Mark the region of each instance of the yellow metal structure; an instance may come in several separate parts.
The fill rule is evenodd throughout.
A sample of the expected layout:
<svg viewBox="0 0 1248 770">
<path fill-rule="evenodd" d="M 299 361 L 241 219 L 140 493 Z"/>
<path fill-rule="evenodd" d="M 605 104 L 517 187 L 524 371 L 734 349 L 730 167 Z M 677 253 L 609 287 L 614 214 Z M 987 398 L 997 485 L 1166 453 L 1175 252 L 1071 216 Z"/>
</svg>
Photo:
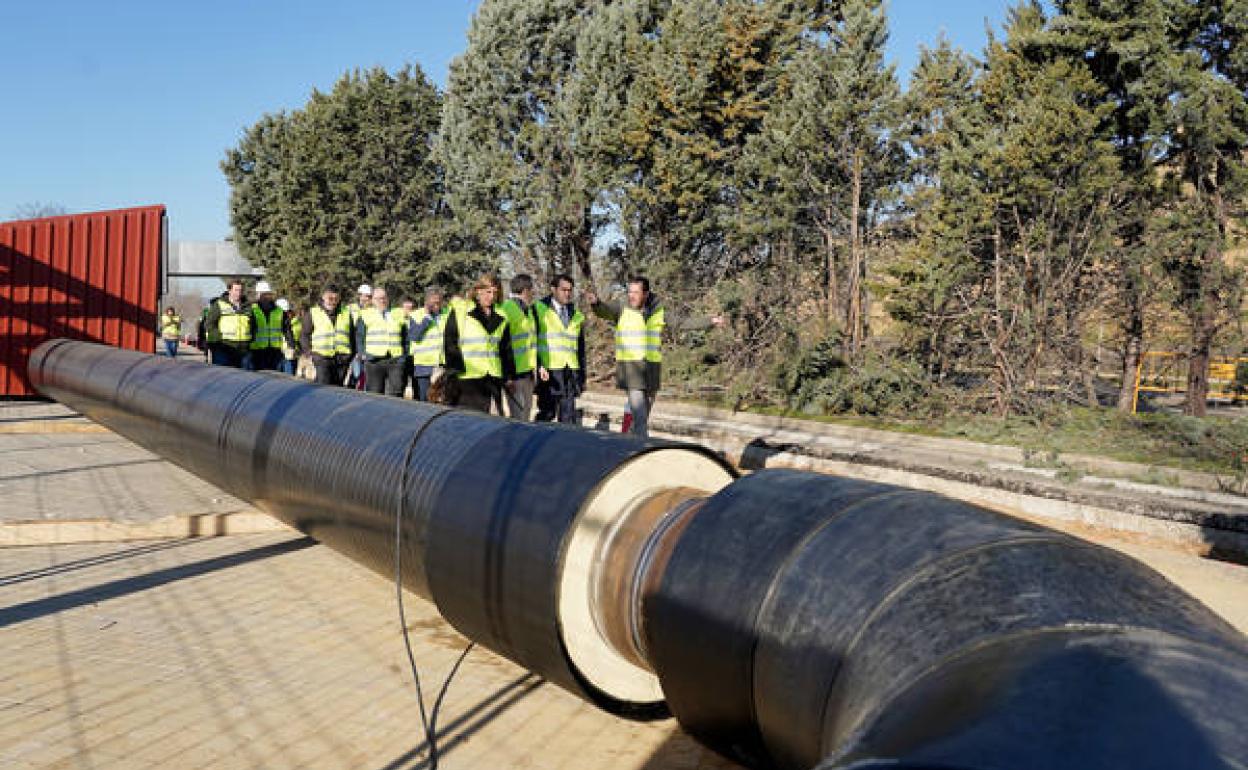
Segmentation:
<svg viewBox="0 0 1248 770">
<path fill-rule="evenodd" d="M 1142 354 L 1136 373 L 1133 411 L 1138 407 L 1139 393 L 1185 393 L 1187 382 L 1187 356 L 1183 353 L 1167 351 L 1147 351 Z M 1209 387 L 1208 398 L 1236 401 L 1248 401 L 1248 391 L 1241 386 L 1237 386 L 1236 373 L 1239 366 L 1248 364 L 1248 357 L 1211 357 L 1208 375 Z"/>
</svg>

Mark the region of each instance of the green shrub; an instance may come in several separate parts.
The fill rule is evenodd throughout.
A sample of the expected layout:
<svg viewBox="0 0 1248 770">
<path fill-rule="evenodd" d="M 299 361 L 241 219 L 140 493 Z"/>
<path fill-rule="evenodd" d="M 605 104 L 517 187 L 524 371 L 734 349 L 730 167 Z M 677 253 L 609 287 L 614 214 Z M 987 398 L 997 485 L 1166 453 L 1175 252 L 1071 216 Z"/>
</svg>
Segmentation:
<svg viewBox="0 0 1248 770">
<path fill-rule="evenodd" d="M 931 388 L 921 367 L 916 363 L 873 352 L 867 354 L 862 361 L 851 363 L 844 360 L 839 353 L 839 341 L 825 339 L 804 353 L 793 367 L 784 373 L 783 390 L 787 395 L 789 408 L 807 414 L 845 414 L 909 418 L 931 414 L 935 406 L 930 400 Z"/>
</svg>

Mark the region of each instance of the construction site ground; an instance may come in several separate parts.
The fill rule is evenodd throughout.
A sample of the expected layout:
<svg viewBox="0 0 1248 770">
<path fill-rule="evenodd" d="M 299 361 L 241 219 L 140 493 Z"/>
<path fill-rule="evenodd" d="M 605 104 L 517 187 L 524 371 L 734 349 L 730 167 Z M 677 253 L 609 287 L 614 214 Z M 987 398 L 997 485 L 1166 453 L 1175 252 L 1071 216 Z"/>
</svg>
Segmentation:
<svg viewBox="0 0 1248 770">
<path fill-rule="evenodd" d="M 393 583 L 332 552 L 105 429 L 52 403 L 0 403 L 0 767 L 363 768 L 386 770 L 431 766 L 402 635 Z M 441 768 L 734 768 L 684 734 L 673 720 L 635 723 L 606 714 L 483 649 L 473 648 L 454 677 L 436 721 Z M 1177 524 L 1158 513 L 1166 504 L 1136 509 L 1098 498 L 1103 507 L 1064 498 L 1062 504 L 1112 512 L 1117 518 L 1047 516 L 1017 500 L 1055 501 L 1034 481 L 1020 482 L 986 504 L 1095 540 L 1139 558 L 1202 600 L 1240 629 L 1248 631 L 1248 567 L 1198 554 L 1237 555 L 1238 510 L 1198 479 L 1171 498 L 1185 502 Z M 975 448 L 920 439 L 903 463 L 874 436 L 812 433 L 807 446 L 792 424 L 763 425 L 671 407 L 656 414 L 655 429 L 666 435 L 702 440 L 749 469 L 787 465 L 873 477 L 908 474 L 919 484 L 977 484 L 953 459 L 948 473 L 933 473 L 938 457 L 963 458 Z M 427 603 L 409 594 L 404 599 L 412 648 L 429 702 L 467 644 Z M 1230 531 L 1228 551 L 1196 547 L 1208 527 Z M 621 406 L 610 394 L 588 398 L 613 424 Z M 976 456 L 970 467 L 988 473 L 990 462 L 1018 465 L 1003 451 L 995 461 Z M 1157 497 L 1150 491 L 1113 487 L 1092 492 Z M 1132 517 L 1173 524 L 1131 530 Z M 839 456 L 821 445 L 857 446 Z M 871 453 L 894 459 L 873 464 Z"/>
</svg>

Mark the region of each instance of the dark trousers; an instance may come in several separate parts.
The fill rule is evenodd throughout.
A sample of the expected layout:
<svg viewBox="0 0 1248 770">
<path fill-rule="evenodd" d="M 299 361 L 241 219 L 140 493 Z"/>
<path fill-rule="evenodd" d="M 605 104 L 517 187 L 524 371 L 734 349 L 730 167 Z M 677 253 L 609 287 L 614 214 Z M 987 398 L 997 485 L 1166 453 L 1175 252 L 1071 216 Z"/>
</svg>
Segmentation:
<svg viewBox="0 0 1248 770">
<path fill-rule="evenodd" d="M 166 355 L 172 358 L 176 358 L 179 344 L 179 340 L 175 339 L 165 339 L 163 340 L 165 347 Z"/>
<path fill-rule="evenodd" d="M 284 357 L 280 349 L 276 348 L 264 348 L 251 350 L 252 369 L 256 371 L 277 371 L 279 368 Z"/>
<path fill-rule="evenodd" d="M 219 343 L 214 343 L 209 345 L 209 351 L 211 364 L 251 370 L 251 353 L 230 345 Z"/>
<path fill-rule="evenodd" d="M 344 381 L 348 364 L 331 357 L 312 356 L 315 373 L 315 382 L 318 384 L 338 386 L 342 386 Z"/>
<path fill-rule="evenodd" d="M 505 384 L 503 390 L 507 408 L 507 416 L 515 420 L 530 422 L 532 415 L 532 406 L 534 390 L 534 375 L 531 371 Z"/>
<path fill-rule="evenodd" d="M 364 377 L 367 391 L 371 393 L 383 393 L 389 396 L 403 397 L 404 387 L 404 359 L 400 357 L 368 361 L 364 362 Z"/>
<path fill-rule="evenodd" d="M 428 396 L 431 383 L 431 376 L 417 374 L 413 376 L 412 384 L 413 386 L 413 398 L 418 401 L 428 401 Z"/>
<path fill-rule="evenodd" d="M 576 399 L 581 393 L 577 372 L 567 367 L 561 370 L 549 370 L 549 380 L 543 381 L 539 380 L 537 384 L 537 396 L 538 410 L 535 420 L 541 422 L 556 421 L 567 424 L 577 424 L 579 420 L 576 404 Z"/>
<path fill-rule="evenodd" d="M 641 437 L 648 437 L 648 426 L 649 418 L 658 391 L 651 390 L 637 390 L 631 389 L 626 391 L 631 419 L 631 426 L 629 432 L 633 435 Z"/>
<path fill-rule="evenodd" d="M 501 381 L 486 377 L 470 379 L 459 379 L 456 384 L 454 405 L 463 408 L 478 411 L 489 414 L 491 405 L 501 399 Z"/>
</svg>

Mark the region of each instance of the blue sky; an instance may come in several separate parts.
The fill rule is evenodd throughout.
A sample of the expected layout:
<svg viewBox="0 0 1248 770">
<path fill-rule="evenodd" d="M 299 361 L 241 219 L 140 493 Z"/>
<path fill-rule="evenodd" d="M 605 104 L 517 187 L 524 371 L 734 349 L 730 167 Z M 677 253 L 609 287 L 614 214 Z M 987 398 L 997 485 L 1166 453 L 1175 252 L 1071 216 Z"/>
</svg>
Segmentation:
<svg viewBox="0 0 1248 770">
<path fill-rule="evenodd" d="M 226 149 L 265 112 L 301 107 L 313 88 L 328 89 L 347 69 L 379 65 L 394 70 L 411 61 L 442 85 L 450 62 L 463 48 L 475 0 L 258 1 L 176 2 L 145 0 L 0 0 L 0 220 L 8 219 L 20 205 L 53 202 L 76 212 L 155 203 L 168 204 L 171 238 L 217 240 L 228 234 L 228 188 L 217 166 Z M 998 27 L 1009 4 L 1006 0 L 961 0 L 949 4 L 920 0 L 890 0 L 891 56 L 903 74 L 915 63 L 919 44 L 932 44 L 941 30 L 956 44 L 978 54 L 985 40 L 985 21 Z"/>
</svg>

